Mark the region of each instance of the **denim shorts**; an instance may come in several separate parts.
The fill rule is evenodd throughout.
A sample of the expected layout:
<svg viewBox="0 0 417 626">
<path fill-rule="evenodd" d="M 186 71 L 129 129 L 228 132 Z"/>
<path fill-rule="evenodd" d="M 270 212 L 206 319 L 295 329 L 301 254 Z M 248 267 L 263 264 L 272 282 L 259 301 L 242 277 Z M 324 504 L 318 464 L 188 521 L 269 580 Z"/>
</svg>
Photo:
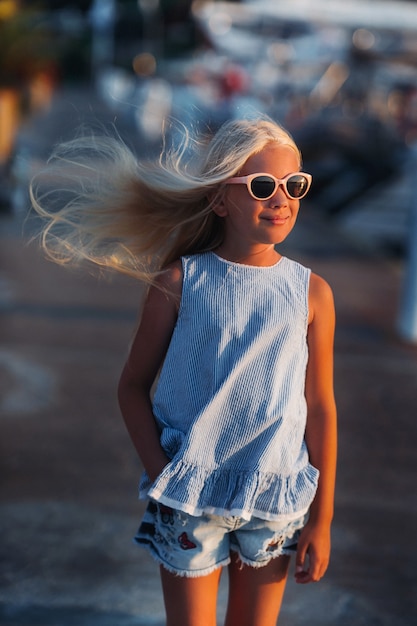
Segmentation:
<svg viewBox="0 0 417 626">
<path fill-rule="evenodd" d="M 307 520 L 308 513 L 290 521 L 270 521 L 254 518 L 248 521 L 237 517 L 224 517 L 207 514 L 197 517 L 150 501 L 142 522 L 135 537 L 135 541 L 149 550 L 155 559 L 169 571 L 181 576 L 194 577 L 206 575 L 221 567 L 228 565 L 231 560 L 230 551 L 236 552 L 241 563 L 257 568 L 267 565 L 272 559 L 282 555 L 290 555 L 296 553 L 298 537 Z"/>
</svg>

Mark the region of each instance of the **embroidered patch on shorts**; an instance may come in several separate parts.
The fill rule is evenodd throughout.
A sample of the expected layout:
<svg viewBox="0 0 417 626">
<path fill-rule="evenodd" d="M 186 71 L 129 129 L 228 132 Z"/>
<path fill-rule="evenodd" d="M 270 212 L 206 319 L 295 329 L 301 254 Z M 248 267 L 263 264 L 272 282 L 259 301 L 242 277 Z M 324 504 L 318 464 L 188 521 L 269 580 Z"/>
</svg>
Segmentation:
<svg viewBox="0 0 417 626">
<path fill-rule="evenodd" d="M 187 533 L 183 532 L 178 538 L 178 541 L 180 545 L 183 550 L 189 550 L 197 548 L 196 544 L 189 539 Z"/>
</svg>

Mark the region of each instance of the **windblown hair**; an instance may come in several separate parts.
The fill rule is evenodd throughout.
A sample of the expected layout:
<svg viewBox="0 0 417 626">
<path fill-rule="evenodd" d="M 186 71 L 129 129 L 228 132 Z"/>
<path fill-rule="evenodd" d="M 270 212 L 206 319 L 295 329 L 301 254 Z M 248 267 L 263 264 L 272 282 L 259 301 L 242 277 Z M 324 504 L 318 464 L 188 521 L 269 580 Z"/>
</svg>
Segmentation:
<svg viewBox="0 0 417 626">
<path fill-rule="evenodd" d="M 108 136 L 81 136 L 56 148 L 44 170 L 35 176 L 30 187 L 32 206 L 45 221 L 41 234 L 41 243 L 48 257 L 54 261 L 63 264 L 86 261 L 133 276 L 150 284 L 164 267 L 182 255 L 212 250 L 222 243 L 224 232 L 222 219 L 214 213 L 213 208 L 225 192 L 225 181 L 238 173 L 249 157 L 259 152 L 271 142 L 291 146 L 301 161 L 299 150 L 290 135 L 280 126 L 269 119 L 261 119 L 228 121 L 210 138 L 193 138 L 186 130 L 179 146 L 175 148 L 164 148 L 158 159 L 139 161 L 120 139 Z"/>
</svg>

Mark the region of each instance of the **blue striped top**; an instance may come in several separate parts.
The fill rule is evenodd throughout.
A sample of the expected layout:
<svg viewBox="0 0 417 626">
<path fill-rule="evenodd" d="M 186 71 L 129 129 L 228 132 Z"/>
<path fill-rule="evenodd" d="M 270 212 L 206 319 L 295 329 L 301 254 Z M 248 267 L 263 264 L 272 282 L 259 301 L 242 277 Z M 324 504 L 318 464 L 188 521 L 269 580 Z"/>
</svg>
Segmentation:
<svg viewBox="0 0 417 626">
<path fill-rule="evenodd" d="M 307 344 L 309 269 L 283 256 L 275 266 L 261 267 L 229 262 L 211 252 L 183 257 L 183 290 L 178 318 L 153 399 L 153 411 L 161 432 L 161 443 L 171 461 L 152 486 L 145 473 L 141 482 L 141 495 L 197 516 L 206 513 L 249 519 L 253 516 L 268 520 L 295 517 L 308 509 L 317 488 L 318 470 L 310 464 L 304 438 L 306 420 L 305 379 L 308 354 Z"/>
</svg>

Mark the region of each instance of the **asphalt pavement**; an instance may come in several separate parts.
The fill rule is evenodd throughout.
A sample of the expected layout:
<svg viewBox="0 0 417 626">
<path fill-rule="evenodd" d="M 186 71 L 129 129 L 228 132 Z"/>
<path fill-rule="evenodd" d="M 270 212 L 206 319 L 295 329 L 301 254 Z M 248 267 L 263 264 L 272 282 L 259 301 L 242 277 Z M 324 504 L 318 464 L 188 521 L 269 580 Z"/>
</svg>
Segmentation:
<svg viewBox="0 0 417 626">
<path fill-rule="evenodd" d="M 78 124 L 92 118 L 114 122 L 114 114 L 89 90 L 71 89 L 56 94 L 51 110 L 24 122 L 17 145 L 17 185 L 14 212 L 0 214 L 0 408 L 1 418 L 0 553 L 0 624 L 7 626 L 164 626 L 163 602 L 156 563 L 132 542 L 144 505 L 137 500 L 137 485 L 141 468 L 121 419 L 116 399 L 116 385 L 136 322 L 141 289 L 137 283 L 124 277 L 96 277 L 87 272 L 64 269 L 45 260 L 36 243 L 29 243 L 34 230 L 26 220 L 26 180 L 44 160 L 55 142 L 73 132 Z M 387 258 L 359 244 L 351 232 L 347 235 L 306 203 L 283 252 L 307 265 L 327 279 L 334 289 L 337 312 L 335 385 L 339 412 L 340 445 L 332 560 L 326 577 L 317 585 L 297 586 L 290 577 L 279 624 L 286 626 L 407 626 L 417 623 L 416 529 L 417 525 L 416 471 L 417 420 L 416 413 L 417 347 L 401 341 L 396 331 L 404 271 L 404 260 Z M 218 613 L 220 626 L 225 607 L 227 575 L 222 578 Z"/>
</svg>

